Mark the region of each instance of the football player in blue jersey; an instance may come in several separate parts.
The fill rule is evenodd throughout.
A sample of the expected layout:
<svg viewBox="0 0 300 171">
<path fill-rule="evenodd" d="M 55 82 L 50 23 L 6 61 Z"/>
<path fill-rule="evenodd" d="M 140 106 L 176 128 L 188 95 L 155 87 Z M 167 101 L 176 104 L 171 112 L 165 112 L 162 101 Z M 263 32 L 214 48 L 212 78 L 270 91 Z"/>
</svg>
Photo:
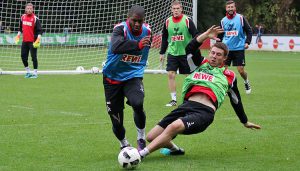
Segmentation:
<svg viewBox="0 0 300 171">
<path fill-rule="evenodd" d="M 130 8 L 127 20 L 115 26 L 113 30 L 107 56 L 106 64 L 103 68 L 103 80 L 106 102 L 107 111 L 110 117 L 112 124 L 112 129 L 115 135 L 120 142 L 121 149 L 130 145 L 125 135 L 125 129 L 123 124 L 124 114 L 124 100 L 127 99 L 127 104 L 133 108 L 134 122 L 137 129 L 137 146 L 138 150 L 142 149 L 146 146 L 145 135 L 145 131 L 146 117 L 143 104 L 144 102 L 144 87 L 142 82 L 151 43 L 151 29 L 144 21 L 145 15 L 145 11 L 143 7 L 136 5 Z"/>
<path fill-rule="evenodd" d="M 221 26 L 224 31 L 224 33 L 219 35 L 218 37 L 222 40 L 222 42 L 226 44 L 229 50 L 228 58 L 227 59 L 225 63 L 227 66 L 234 65 L 232 66 L 237 66 L 237 69 L 244 81 L 246 91 L 246 95 L 251 93 L 251 89 L 250 84 L 248 79 L 248 75 L 245 69 L 246 62 L 245 61 L 245 51 L 249 46 L 251 42 L 252 38 L 252 31 L 251 27 L 248 22 L 243 15 L 240 14 L 236 12 L 236 5 L 234 1 L 230 0 L 226 2 L 226 15 L 221 21 Z"/>
</svg>

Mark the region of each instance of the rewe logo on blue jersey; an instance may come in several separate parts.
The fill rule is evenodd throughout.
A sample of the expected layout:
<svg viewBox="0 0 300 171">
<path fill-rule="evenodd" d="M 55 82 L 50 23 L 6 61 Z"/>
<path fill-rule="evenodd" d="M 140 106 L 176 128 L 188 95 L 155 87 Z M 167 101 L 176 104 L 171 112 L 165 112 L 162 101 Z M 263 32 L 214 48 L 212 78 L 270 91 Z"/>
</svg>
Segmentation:
<svg viewBox="0 0 300 171">
<path fill-rule="evenodd" d="M 124 54 L 122 58 L 121 57 L 121 61 L 126 62 L 134 63 L 138 63 L 141 62 L 142 56 L 143 55 L 134 55 Z"/>
<path fill-rule="evenodd" d="M 229 23 L 231 24 L 228 24 L 225 30 L 226 30 L 225 35 L 230 37 L 231 36 L 238 36 L 238 32 L 236 28 L 235 28 L 233 23 Z"/>
</svg>

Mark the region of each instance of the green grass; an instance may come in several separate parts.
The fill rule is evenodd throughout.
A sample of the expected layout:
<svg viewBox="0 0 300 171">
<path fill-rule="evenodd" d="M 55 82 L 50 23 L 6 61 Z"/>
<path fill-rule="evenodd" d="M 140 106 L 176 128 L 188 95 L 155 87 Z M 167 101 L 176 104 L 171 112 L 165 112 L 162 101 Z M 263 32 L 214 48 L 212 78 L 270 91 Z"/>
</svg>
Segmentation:
<svg viewBox="0 0 300 171">
<path fill-rule="evenodd" d="M 22 76 L 0 75 L 0 170 L 85 170 L 121 170 L 117 161 L 117 156 L 119 152 L 119 144 L 111 131 L 111 124 L 105 108 L 103 88 L 101 75 L 42 75 L 37 79 L 26 79 Z M 299 160 L 300 151 L 298 146 L 300 142 L 299 95 L 300 73 L 299 69 L 300 53 L 251 52 L 247 53 L 247 69 L 253 90 L 251 95 L 246 96 L 240 76 L 238 76 L 240 90 L 246 112 L 250 121 L 260 124 L 263 128 L 258 131 L 244 128 L 235 115 L 227 99 L 217 113 L 213 124 L 203 133 L 191 136 L 178 136 L 174 141 L 186 150 L 186 155 L 177 157 L 165 157 L 156 152 L 150 155 L 143 161 L 138 170 L 181 170 L 279 170 L 299 170 L 300 164 Z M 144 80 L 146 96 L 145 103 L 145 108 L 147 115 L 147 132 L 164 116 L 172 109 L 164 107 L 165 103 L 169 101 L 169 95 L 167 85 L 167 76 L 146 74 Z M 135 146 L 136 133 L 131 109 L 126 105 L 125 114 L 125 125 L 127 129 L 127 136 L 130 142 Z M 178 75 L 177 80 L 179 93 L 184 77 Z"/>
</svg>

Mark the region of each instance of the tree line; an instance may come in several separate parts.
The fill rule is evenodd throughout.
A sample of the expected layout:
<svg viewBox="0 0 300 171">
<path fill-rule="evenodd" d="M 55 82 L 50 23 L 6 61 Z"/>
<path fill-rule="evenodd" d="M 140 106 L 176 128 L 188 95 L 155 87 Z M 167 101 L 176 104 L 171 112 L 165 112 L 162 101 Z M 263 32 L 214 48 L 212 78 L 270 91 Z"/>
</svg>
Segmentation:
<svg viewBox="0 0 300 171">
<path fill-rule="evenodd" d="M 238 13 L 243 14 L 253 28 L 256 25 L 262 25 L 264 28 L 266 34 L 300 34 L 300 0 L 235 0 Z M 226 0 L 198 0 L 198 13 L 197 26 L 200 32 L 204 31 L 210 26 L 214 24 L 220 25 L 220 20 L 224 17 L 226 13 L 225 6 Z"/>
</svg>

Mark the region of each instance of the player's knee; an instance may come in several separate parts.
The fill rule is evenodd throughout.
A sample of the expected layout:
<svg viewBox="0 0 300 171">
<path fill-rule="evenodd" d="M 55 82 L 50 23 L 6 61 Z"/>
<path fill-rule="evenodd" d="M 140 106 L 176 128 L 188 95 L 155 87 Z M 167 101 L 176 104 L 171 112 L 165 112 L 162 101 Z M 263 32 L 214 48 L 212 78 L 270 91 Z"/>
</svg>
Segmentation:
<svg viewBox="0 0 300 171">
<path fill-rule="evenodd" d="M 245 71 L 244 72 L 244 67 L 237 67 L 238 72 L 240 73 L 244 73 Z"/>
<path fill-rule="evenodd" d="M 25 54 L 21 54 L 21 59 L 23 60 L 27 60 L 28 58 L 29 57 Z"/>
<path fill-rule="evenodd" d="M 122 128 L 123 127 L 122 120 L 121 122 L 120 118 L 117 118 L 113 116 L 111 116 L 112 125 L 113 129 L 116 129 L 117 130 Z"/>
<path fill-rule="evenodd" d="M 154 134 L 149 133 L 146 137 L 146 139 L 148 142 L 152 142 L 156 137 L 155 138 Z"/>
<path fill-rule="evenodd" d="M 173 136 L 177 136 L 176 135 L 184 130 L 184 125 L 179 123 L 180 122 L 174 121 L 172 124 L 168 125 L 168 126 L 165 131 L 165 132 L 173 137 Z"/>
<path fill-rule="evenodd" d="M 37 57 L 32 57 L 32 62 L 37 62 Z"/>
<path fill-rule="evenodd" d="M 176 73 L 173 71 L 169 71 L 168 74 L 168 78 L 171 79 L 175 79 Z"/>
<path fill-rule="evenodd" d="M 22 61 L 24 62 L 28 62 L 26 61 L 28 60 L 22 57 Z"/>
<path fill-rule="evenodd" d="M 133 100 L 131 101 L 130 102 L 131 107 L 132 106 L 134 110 L 143 110 L 143 100 Z"/>
</svg>

